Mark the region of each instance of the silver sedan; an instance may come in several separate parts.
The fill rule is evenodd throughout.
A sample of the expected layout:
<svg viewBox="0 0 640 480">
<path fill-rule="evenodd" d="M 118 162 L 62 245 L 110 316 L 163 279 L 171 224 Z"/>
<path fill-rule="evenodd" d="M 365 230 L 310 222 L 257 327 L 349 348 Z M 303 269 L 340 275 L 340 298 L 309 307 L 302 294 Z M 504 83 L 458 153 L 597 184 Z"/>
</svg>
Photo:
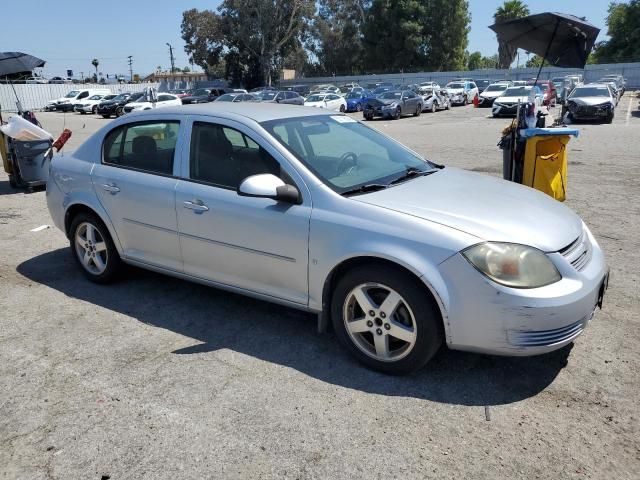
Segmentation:
<svg viewBox="0 0 640 480">
<path fill-rule="evenodd" d="M 111 122 L 87 140 L 74 154 L 54 158 L 46 193 L 53 222 L 68 236 L 73 255 L 86 278 L 99 284 L 113 281 L 125 263 L 317 313 L 321 331 L 331 324 L 346 349 L 367 366 L 389 373 L 405 373 L 422 367 L 445 342 L 448 348 L 506 355 L 532 355 L 552 351 L 573 341 L 587 326 L 607 287 L 607 270 L 602 251 L 586 225 L 568 207 L 532 189 L 497 179 L 432 163 L 388 137 L 347 116 L 335 112 L 282 105 L 216 102 L 132 114 Z"/>
</svg>

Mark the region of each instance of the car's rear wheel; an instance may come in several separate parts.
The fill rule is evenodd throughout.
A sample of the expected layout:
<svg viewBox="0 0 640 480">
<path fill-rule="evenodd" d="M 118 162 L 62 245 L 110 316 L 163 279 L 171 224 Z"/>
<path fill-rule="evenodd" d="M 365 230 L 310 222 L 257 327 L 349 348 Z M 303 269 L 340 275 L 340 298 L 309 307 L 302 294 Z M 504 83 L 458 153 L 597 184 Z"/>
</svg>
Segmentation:
<svg viewBox="0 0 640 480">
<path fill-rule="evenodd" d="M 122 262 L 109 233 L 104 223 L 93 214 L 80 213 L 73 219 L 70 229 L 70 246 L 74 257 L 86 277 L 94 283 L 108 283 L 115 279 L 122 267 Z"/>
<path fill-rule="evenodd" d="M 338 338 L 351 354 L 366 366 L 386 373 L 399 374 L 412 372 L 424 366 L 438 350 L 442 341 L 441 320 L 434 301 L 423 285 L 403 271 L 392 267 L 364 266 L 350 271 L 339 280 L 332 297 L 332 322 Z"/>
<path fill-rule="evenodd" d="M 116 116 L 116 117 L 120 117 L 120 116 L 124 115 L 124 108 L 122 106 L 118 106 L 120 107 L 117 107 L 115 112 Z"/>
</svg>

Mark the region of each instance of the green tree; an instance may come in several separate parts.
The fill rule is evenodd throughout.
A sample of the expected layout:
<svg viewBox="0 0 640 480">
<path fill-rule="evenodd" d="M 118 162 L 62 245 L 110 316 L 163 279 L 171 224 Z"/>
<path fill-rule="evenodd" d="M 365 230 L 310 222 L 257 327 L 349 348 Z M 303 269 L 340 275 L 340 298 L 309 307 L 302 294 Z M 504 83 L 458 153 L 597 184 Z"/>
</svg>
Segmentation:
<svg viewBox="0 0 640 480">
<path fill-rule="evenodd" d="M 506 0 L 503 5 L 499 7 L 494 14 L 494 21 L 497 23 L 524 17 L 529 15 L 529 10 L 522 0 Z M 498 37 L 498 46 L 499 68 L 506 69 L 512 64 L 516 57 L 517 49 L 507 44 Z"/>
<path fill-rule="evenodd" d="M 617 2 L 610 2 L 608 10 L 608 14 L 606 22 L 608 28 L 607 33 L 610 37 L 609 41 L 604 41 L 597 44 L 594 50 L 592 61 L 599 63 L 613 63 L 629 61 L 637 61 L 640 57 L 640 0 L 632 0 L 627 3 Z"/>
<path fill-rule="evenodd" d="M 184 73 L 190 73 L 191 71 L 191 69 L 187 66 L 186 66 L 181 70 L 183 74 Z"/>
<path fill-rule="evenodd" d="M 191 9 L 184 12 L 181 25 L 181 34 L 182 38 L 185 42 L 185 52 L 188 54 L 190 61 L 198 65 L 207 71 L 211 68 L 215 68 L 221 61 L 222 56 L 225 44 L 225 37 L 223 32 L 222 23 L 218 14 L 209 10 L 198 11 L 197 9 Z"/>
<path fill-rule="evenodd" d="M 95 69 L 95 73 L 94 78 L 96 78 L 97 80 L 98 72 L 99 61 L 97 58 L 93 58 L 95 59 L 92 59 L 91 63 Z"/>
<path fill-rule="evenodd" d="M 526 67 L 529 68 L 534 68 L 540 67 L 543 62 L 543 58 L 537 55 L 534 55 L 533 57 L 529 59 L 526 63 Z M 548 66 L 548 62 L 544 62 L 547 63 Z"/>
<path fill-rule="evenodd" d="M 355 74 L 360 72 L 362 68 L 362 56 L 364 52 L 362 40 L 365 17 L 370 5 L 370 0 L 319 0 L 318 5 L 318 12 L 312 24 L 311 37 L 308 42 L 308 48 L 317 58 L 320 68 L 329 74 Z"/>
<path fill-rule="evenodd" d="M 467 0 L 400 0 L 392 2 L 387 0 L 374 0 L 367 14 L 364 29 L 365 60 L 369 70 L 380 71 L 415 70 L 419 69 L 448 70 L 464 69 L 466 65 L 466 51 L 470 20 Z"/>
</svg>

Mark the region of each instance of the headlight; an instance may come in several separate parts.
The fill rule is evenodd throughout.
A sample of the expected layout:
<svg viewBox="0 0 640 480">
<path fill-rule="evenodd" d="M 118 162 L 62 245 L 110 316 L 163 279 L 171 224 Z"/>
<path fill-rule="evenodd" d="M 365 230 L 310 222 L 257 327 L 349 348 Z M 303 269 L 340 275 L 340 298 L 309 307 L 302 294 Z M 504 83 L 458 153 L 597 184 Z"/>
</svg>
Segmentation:
<svg viewBox="0 0 640 480">
<path fill-rule="evenodd" d="M 545 286 L 558 281 L 562 278 L 554 264 L 543 252 L 535 248 L 518 244 L 489 242 L 473 246 L 463 251 L 462 255 L 479 271 L 497 283 L 514 288 L 533 288 Z"/>
</svg>

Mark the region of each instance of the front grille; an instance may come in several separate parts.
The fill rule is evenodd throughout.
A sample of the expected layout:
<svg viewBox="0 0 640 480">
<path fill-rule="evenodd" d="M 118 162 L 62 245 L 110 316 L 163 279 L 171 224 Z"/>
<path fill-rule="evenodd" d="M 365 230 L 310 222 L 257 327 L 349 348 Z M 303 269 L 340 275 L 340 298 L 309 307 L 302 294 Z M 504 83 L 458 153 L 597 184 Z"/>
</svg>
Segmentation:
<svg viewBox="0 0 640 480">
<path fill-rule="evenodd" d="M 591 258 L 592 249 L 591 248 L 591 244 L 585 232 L 583 232 L 575 241 L 558 251 L 577 271 L 582 271 L 586 266 Z"/>
<path fill-rule="evenodd" d="M 549 346 L 570 340 L 580 335 L 593 315 L 587 315 L 587 316 L 569 325 L 555 329 L 535 331 L 531 331 L 513 330 L 509 331 L 509 341 L 512 345 L 520 347 L 532 347 Z"/>
<path fill-rule="evenodd" d="M 575 112 L 576 113 L 580 115 L 594 115 L 596 114 L 598 109 L 596 107 L 592 106 L 578 106 L 578 107 Z"/>
</svg>

